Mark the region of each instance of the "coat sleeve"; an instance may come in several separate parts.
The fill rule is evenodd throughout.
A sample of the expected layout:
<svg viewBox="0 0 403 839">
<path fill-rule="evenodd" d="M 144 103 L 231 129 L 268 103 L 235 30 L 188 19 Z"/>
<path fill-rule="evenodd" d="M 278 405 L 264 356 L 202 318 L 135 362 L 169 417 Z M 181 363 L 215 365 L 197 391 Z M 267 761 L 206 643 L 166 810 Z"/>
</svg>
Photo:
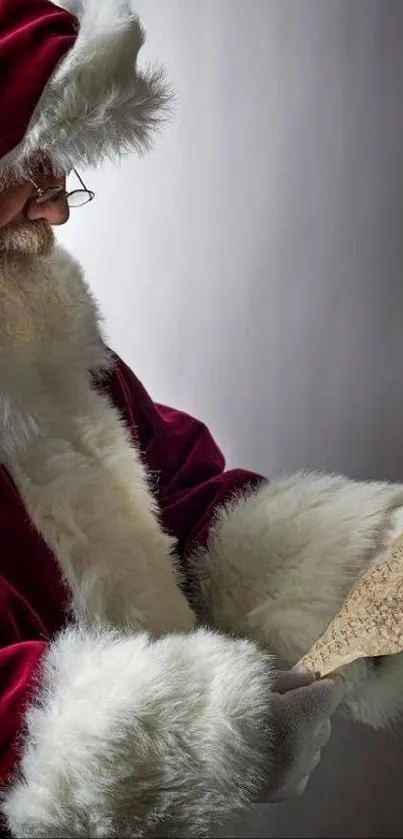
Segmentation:
<svg viewBox="0 0 403 839">
<path fill-rule="evenodd" d="M 339 475 L 300 473 L 268 482 L 243 470 L 226 471 L 223 457 L 205 426 L 196 420 L 163 406 L 155 405 L 125 366 L 117 367 L 125 391 L 129 423 L 139 416 L 139 436 L 148 461 L 153 467 L 165 523 L 177 539 L 187 581 L 187 591 L 216 628 L 253 639 L 276 655 L 288 667 L 294 666 L 326 628 L 361 572 L 365 570 L 403 529 L 403 485 L 380 482 L 358 482 Z M 359 661 L 349 666 L 345 707 L 357 719 L 378 727 L 395 719 L 402 711 L 403 653 L 374 663 L 371 659 Z"/>
<path fill-rule="evenodd" d="M 3 722 L 8 724 L 9 736 L 15 733 L 15 718 L 31 693 L 23 733 L 16 746 L 20 763 L 16 774 L 2 792 L 1 806 L 7 829 L 16 837 L 92 836 L 185 837 L 211 836 L 219 823 L 238 810 L 257 801 L 273 771 L 273 734 L 270 729 L 272 675 L 270 659 L 250 642 L 231 639 L 202 629 L 187 635 L 170 635 L 154 642 L 145 634 L 132 635 L 104 630 L 81 631 L 71 627 L 46 646 L 22 645 L 0 651 L 2 746 L 10 752 L 10 745 L 3 736 Z"/>
<path fill-rule="evenodd" d="M 206 425 L 188 414 L 154 402 L 132 371 L 119 359 L 115 356 L 115 369 L 110 381 L 110 391 L 113 400 L 123 415 L 127 424 L 145 457 L 157 495 L 164 524 L 170 533 L 176 538 L 179 556 L 183 559 L 205 545 L 215 521 L 218 511 L 236 498 L 247 496 L 267 482 L 262 476 L 243 469 L 227 470 L 224 456 Z"/>
<path fill-rule="evenodd" d="M 34 677 L 46 647 L 46 643 L 41 641 L 30 641 L 7 645 L 0 650 L 0 781 L 4 783 L 11 773 L 17 759 L 18 751 L 18 734 L 22 718 L 30 697 Z"/>
</svg>

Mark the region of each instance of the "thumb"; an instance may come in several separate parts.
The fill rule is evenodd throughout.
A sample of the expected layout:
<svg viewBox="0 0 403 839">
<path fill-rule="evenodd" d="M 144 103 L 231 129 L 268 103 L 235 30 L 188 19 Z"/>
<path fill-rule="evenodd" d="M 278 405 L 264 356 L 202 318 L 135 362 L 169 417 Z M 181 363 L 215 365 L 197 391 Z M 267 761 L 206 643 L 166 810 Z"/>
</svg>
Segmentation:
<svg viewBox="0 0 403 839">
<path fill-rule="evenodd" d="M 315 682 L 310 685 L 296 689 L 289 695 L 289 701 L 297 708 L 299 713 L 311 716 L 327 717 L 331 717 L 343 699 L 345 691 L 345 683 L 340 679 L 327 678 Z"/>
<path fill-rule="evenodd" d="M 275 671 L 272 686 L 272 690 L 276 693 L 283 694 L 312 684 L 316 681 L 316 677 L 314 673 L 310 671 L 305 671 L 301 670 L 297 671 Z"/>
</svg>

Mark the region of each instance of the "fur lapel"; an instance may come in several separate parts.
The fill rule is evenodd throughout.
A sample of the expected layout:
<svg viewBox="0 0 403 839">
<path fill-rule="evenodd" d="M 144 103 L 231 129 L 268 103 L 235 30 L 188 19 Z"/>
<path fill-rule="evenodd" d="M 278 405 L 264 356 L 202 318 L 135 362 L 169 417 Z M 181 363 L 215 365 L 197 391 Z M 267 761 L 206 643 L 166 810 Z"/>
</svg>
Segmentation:
<svg viewBox="0 0 403 839">
<path fill-rule="evenodd" d="M 57 557 L 71 590 L 73 607 L 79 619 L 91 622 L 96 618 L 117 625 L 143 627 L 157 634 L 192 627 L 193 616 L 178 587 L 170 539 L 161 529 L 141 458 L 133 446 L 118 414 L 105 395 L 98 393 L 92 385 L 92 374 L 109 365 L 99 327 L 98 313 L 77 264 L 59 247 L 49 258 L 9 267 L 1 273 L 0 338 L 0 456 L 16 483 L 33 521 Z"/>
</svg>

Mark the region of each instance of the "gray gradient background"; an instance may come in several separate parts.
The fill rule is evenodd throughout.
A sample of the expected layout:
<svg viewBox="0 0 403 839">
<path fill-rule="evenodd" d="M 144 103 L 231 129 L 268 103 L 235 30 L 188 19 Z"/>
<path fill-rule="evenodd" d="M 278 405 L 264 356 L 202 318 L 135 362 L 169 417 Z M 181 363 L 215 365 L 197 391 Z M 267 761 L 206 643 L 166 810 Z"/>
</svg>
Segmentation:
<svg viewBox="0 0 403 839">
<path fill-rule="evenodd" d="M 397 0 L 141 0 L 136 4 L 150 35 L 145 57 L 165 61 L 179 96 L 177 118 L 152 155 L 142 161 L 128 160 L 118 174 L 111 167 L 86 176 L 97 191 L 97 202 L 76 212 L 61 236 L 81 257 L 103 307 L 112 344 L 130 362 L 156 398 L 204 417 L 227 452 L 229 461 L 272 475 L 306 466 L 341 471 L 353 476 L 403 480 L 403 239 L 403 1 Z M 341 722 L 305 797 L 297 803 L 262 809 L 236 835 L 268 837 L 397 837 L 403 835 L 403 732 L 384 735 Z"/>
</svg>

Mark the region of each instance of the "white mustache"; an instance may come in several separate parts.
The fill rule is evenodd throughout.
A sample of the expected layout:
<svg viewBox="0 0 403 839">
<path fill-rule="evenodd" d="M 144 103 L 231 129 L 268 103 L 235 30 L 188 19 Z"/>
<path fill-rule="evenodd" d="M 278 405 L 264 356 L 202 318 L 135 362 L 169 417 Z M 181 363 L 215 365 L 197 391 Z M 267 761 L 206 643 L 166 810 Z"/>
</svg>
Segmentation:
<svg viewBox="0 0 403 839">
<path fill-rule="evenodd" d="M 21 222 L 15 225 L 9 225 L 0 230 L 0 254 L 8 255 L 45 256 L 52 250 L 54 243 L 54 235 L 52 227 L 45 220 L 38 220 L 33 222 L 25 221 Z"/>
</svg>

